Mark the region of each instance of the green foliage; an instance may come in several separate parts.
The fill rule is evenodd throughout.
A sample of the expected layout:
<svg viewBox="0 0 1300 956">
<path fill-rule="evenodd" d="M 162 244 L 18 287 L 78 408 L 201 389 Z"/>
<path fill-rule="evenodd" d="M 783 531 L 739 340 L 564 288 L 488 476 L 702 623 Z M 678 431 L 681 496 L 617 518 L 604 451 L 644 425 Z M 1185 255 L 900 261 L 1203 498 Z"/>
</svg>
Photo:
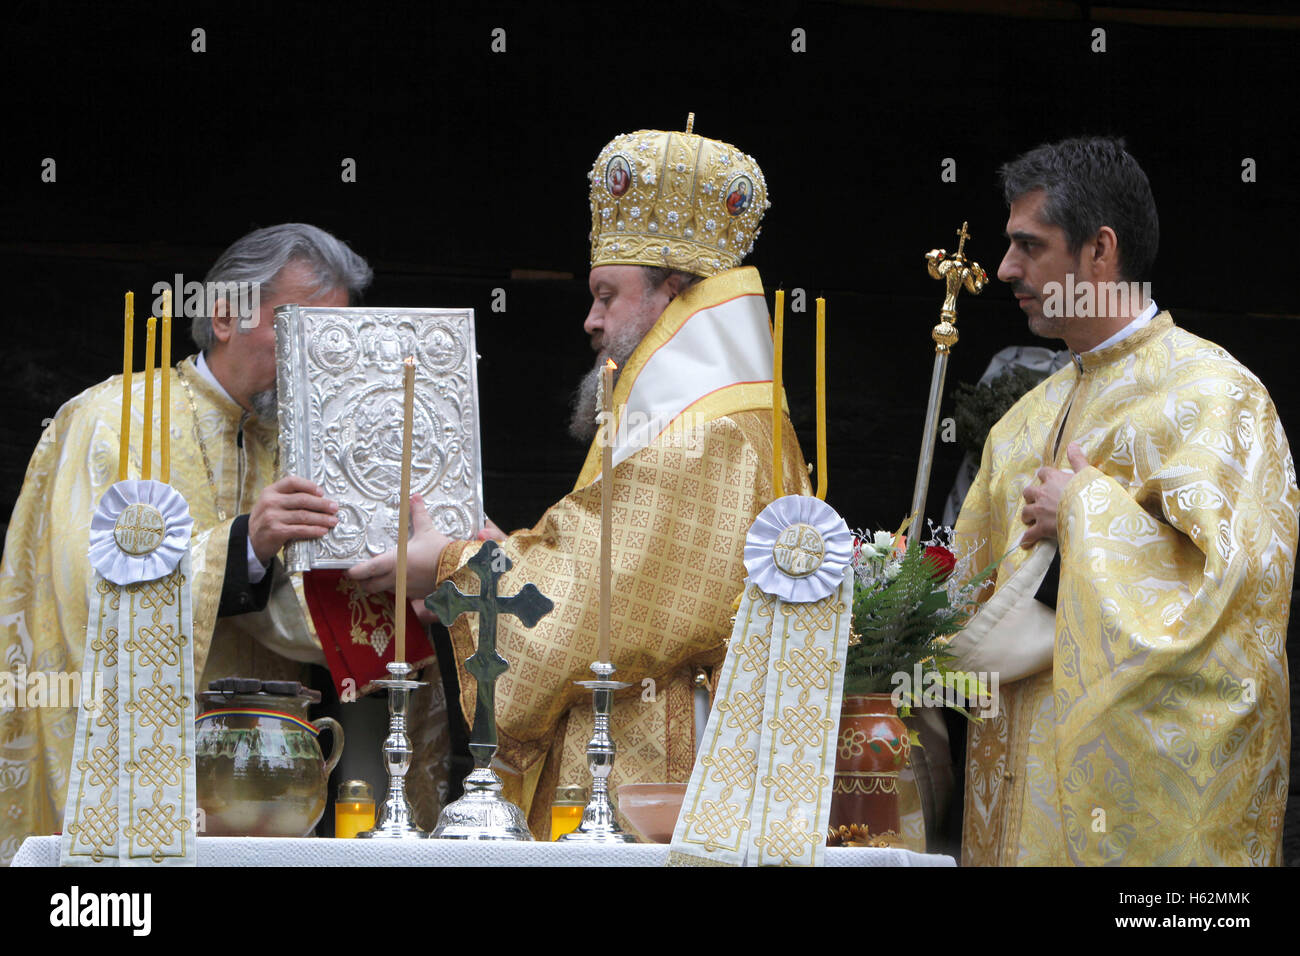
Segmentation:
<svg viewBox="0 0 1300 956">
<path fill-rule="evenodd" d="M 969 615 L 964 607 L 952 607 L 947 589 L 935 579 L 933 567 L 925 557 L 918 541 L 912 540 L 901 560 L 897 576 L 885 586 L 866 587 L 856 577 L 853 610 L 853 629 L 861 638 L 860 643 L 850 646 L 847 652 L 845 694 L 883 693 L 892 690 L 891 676 L 898 672 L 910 672 L 915 664 L 931 660 L 936 667 L 945 659 L 942 637 L 961 628 Z"/>
<path fill-rule="evenodd" d="M 955 409 L 954 416 L 958 440 L 965 449 L 977 456 L 981 455 L 989 431 L 1020 398 L 1047 376 L 1020 366 L 1011 366 L 994 379 L 990 385 L 957 383 L 953 395 Z"/>
</svg>

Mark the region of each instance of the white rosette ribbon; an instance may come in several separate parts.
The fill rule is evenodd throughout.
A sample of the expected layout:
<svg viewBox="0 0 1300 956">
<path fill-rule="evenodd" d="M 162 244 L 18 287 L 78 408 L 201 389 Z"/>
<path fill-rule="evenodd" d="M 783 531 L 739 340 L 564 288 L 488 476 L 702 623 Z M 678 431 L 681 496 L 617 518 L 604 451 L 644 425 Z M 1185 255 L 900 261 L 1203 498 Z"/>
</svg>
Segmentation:
<svg viewBox="0 0 1300 956">
<path fill-rule="evenodd" d="M 159 579 L 175 569 L 188 549 L 194 522 L 184 497 L 169 485 L 157 481 L 133 479 L 118 482 L 105 491 L 91 520 L 89 557 L 92 567 L 109 582 L 121 586 Z M 135 504 L 151 506 L 163 516 L 163 530 L 161 542 L 145 554 L 131 554 L 121 548 L 116 535 L 117 521 L 128 507 Z"/>
<path fill-rule="evenodd" d="M 839 588 L 852 559 L 852 535 L 844 520 L 833 508 L 815 497 L 790 495 L 775 500 L 762 510 L 756 518 L 746 539 L 744 561 L 750 581 L 764 591 L 791 603 L 806 603 L 826 598 Z M 809 526 L 821 535 L 822 561 L 814 570 L 802 576 L 791 575 L 778 566 L 774 553 L 778 540 L 789 527 L 800 524 Z"/>
</svg>

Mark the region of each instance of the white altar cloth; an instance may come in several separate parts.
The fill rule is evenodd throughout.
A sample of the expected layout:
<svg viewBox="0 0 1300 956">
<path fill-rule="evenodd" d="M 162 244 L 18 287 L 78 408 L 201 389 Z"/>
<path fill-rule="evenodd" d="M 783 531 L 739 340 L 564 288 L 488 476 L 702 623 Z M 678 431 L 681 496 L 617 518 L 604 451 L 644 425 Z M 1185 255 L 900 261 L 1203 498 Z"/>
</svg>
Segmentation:
<svg viewBox="0 0 1300 956">
<path fill-rule="evenodd" d="M 284 866 L 308 867 L 381 866 L 589 866 L 612 867 L 663 866 L 670 849 L 668 844 L 640 844 L 597 847 L 563 843 L 518 843 L 429 840 L 411 841 L 375 841 L 358 839 L 199 837 L 196 844 L 198 866 L 233 867 Z M 825 864 L 832 867 L 905 867 L 956 866 L 953 857 L 889 848 L 831 848 L 826 851 Z M 24 840 L 12 862 L 13 867 L 58 866 L 59 856 L 58 836 L 35 836 Z"/>
</svg>

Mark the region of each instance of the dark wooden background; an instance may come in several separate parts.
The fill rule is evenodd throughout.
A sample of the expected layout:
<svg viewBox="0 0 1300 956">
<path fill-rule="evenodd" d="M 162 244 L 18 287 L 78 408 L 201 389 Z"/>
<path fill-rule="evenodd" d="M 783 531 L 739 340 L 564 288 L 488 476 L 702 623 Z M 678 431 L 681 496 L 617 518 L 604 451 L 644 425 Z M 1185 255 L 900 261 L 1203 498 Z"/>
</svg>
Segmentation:
<svg viewBox="0 0 1300 956">
<path fill-rule="evenodd" d="M 600 146 L 620 131 L 679 127 L 694 110 L 698 132 L 730 141 L 759 158 L 773 199 L 752 259 L 768 285 L 826 295 L 829 304 L 830 500 L 854 526 L 896 527 L 909 504 L 942 287 L 927 277 L 922 256 L 970 220 L 969 252 L 993 274 L 1004 249 L 1005 210 L 994 179 L 997 165 L 1037 143 L 1083 132 L 1122 133 L 1150 176 L 1163 223 L 1154 294 L 1181 324 L 1228 347 L 1264 380 L 1293 436 L 1300 433 L 1294 251 L 1298 233 L 1295 67 L 1300 23 L 1260 3 L 1043 4 L 1024 17 L 1015 3 L 924 3 L 922 12 L 861 3 L 589 3 L 337 6 L 299 1 L 252 7 L 68 3 L 56 9 L 22 0 L 7 7 L 0 72 L 5 140 L 0 156 L 0 272 L 6 312 L 0 374 L 0 513 L 7 517 L 43 422 L 69 397 L 120 369 L 121 294 L 182 274 L 200 280 L 218 251 L 253 227 L 291 220 L 311 221 L 348 240 L 377 271 L 367 304 L 473 306 L 477 314 L 487 511 L 505 528 L 531 523 L 571 485 L 584 453 L 564 433 L 570 389 L 592 361 L 585 334 L 588 215 L 586 174 Z M 1034 343 L 1007 288 L 995 280 L 980 298 L 965 298 L 949 383 L 975 380 L 1000 347 Z M 786 379 L 805 453 L 813 453 L 811 312 L 788 321 Z M 941 444 L 930 501 L 936 514 L 962 453 Z M 43 158 L 57 160 L 57 183 L 40 181 Z M 1257 161 L 1258 182 L 1242 183 L 1242 158 Z M 940 181 L 943 159 L 957 160 L 957 182 Z M 356 160 L 357 182 L 341 182 L 342 159 Z M 1106 30 L 1106 53 L 1091 53 L 1093 28 Z M 206 53 L 191 52 L 192 29 L 206 30 Z M 491 52 L 493 28 L 506 30 L 506 53 Z M 792 30 L 806 31 L 806 53 L 792 52 Z M 496 288 L 506 291 L 506 312 L 490 310 Z"/>
</svg>

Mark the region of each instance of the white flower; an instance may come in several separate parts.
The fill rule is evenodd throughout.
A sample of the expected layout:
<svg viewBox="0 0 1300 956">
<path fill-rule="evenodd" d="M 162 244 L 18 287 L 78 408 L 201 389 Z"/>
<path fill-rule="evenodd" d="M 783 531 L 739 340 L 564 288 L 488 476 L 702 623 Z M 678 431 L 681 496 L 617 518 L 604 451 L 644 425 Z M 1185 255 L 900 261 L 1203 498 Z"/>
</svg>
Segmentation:
<svg viewBox="0 0 1300 956">
<path fill-rule="evenodd" d="M 705 221 L 705 229 L 709 231 L 714 231 L 716 228 L 716 222 L 711 218 Z"/>
<path fill-rule="evenodd" d="M 633 218 L 639 218 L 641 214 L 640 208 L 634 205 L 630 210 L 630 216 Z"/>
<path fill-rule="evenodd" d="M 642 176 L 643 183 L 646 185 L 654 185 L 656 181 L 656 177 L 653 168 L 647 167 Z"/>
<path fill-rule="evenodd" d="M 677 211 L 673 210 L 668 212 L 667 217 L 667 221 L 671 224 L 675 224 L 678 220 L 679 216 Z"/>
</svg>

